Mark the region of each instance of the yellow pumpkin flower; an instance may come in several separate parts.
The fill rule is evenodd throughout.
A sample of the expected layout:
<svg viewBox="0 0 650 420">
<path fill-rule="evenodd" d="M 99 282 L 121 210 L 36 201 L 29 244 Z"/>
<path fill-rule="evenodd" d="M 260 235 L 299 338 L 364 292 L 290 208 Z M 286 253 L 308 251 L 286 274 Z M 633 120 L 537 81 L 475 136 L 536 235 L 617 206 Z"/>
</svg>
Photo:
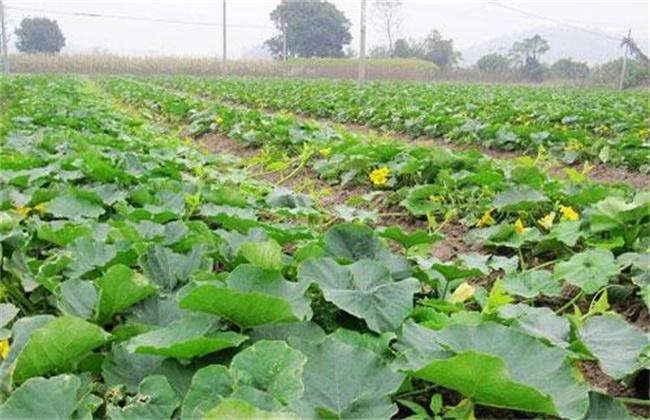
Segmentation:
<svg viewBox="0 0 650 420">
<path fill-rule="evenodd" d="M 556 216 L 556 212 L 552 212 L 547 215 L 537 220 L 537 223 L 544 228 L 548 230 L 550 230 L 554 222 Z"/>
<path fill-rule="evenodd" d="M 47 208 L 47 202 L 42 202 L 44 203 L 40 203 L 35 206 L 34 205 L 34 210 L 35 210 L 40 214 L 46 213 L 45 212 Z"/>
<path fill-rule="evenodd" d="M 560 213 L 562 214 L 561 219 L 563 221 L 572 221 L 579 220 L 580 216 L 578 212 L 577 212 L 570 206 L 560 206 Z"/>
<path fill-rule="evenodd" d="M 571 138 L 573 139 L 569 139 L 569 141 L 566 147 L 565 146 L 565 151 L 577 151 L 581 150 L 585 147 L 579 140 L 575 139 Z"/>
<path fill-rule="evenodd" d="M 8 340 L 1 340 L 0 343 L 0 356 L 4 361 L 8 355 L 10 351 L 10 347 L 9 342 Z"/>
<path fill-rule="evenodd" d="M 516 233 L 521 234 L 526 232 L 526 228 L 525 228 L 523 223 L 519 217 L 514 224 Z"/>
<path fill-rule="evenodd" d="M 225 121 L 224 120 L 222 117 L 218 116 L 217 116 L 214 121 L 217 124 L 221 124 Z"/>
<path fill-rule="evenodd" d="M 466 282 L 464 282 L 455 289 L 449 300 L 450 303 L 462 303 L 468 300 L 473 296 L 475 292 L 475 288 Z"/>
<path fill-rule="evenodd" d="M 486 210 L 482 216 L 478 221 L 476 226 L 480 228 L 492 225 L 496 223 L 494 219 L 492 218 L 491 214 L 494 210 L 494 208 L 489 208 L 491 209 Z"/>
<path fill-rule="evenodd" d="M 17 207 L 12 209 L 13 212 L 18 214 L 24 217 L 28 215 L 31 212 L 32 208 L 27 206 L 23 206 L 21 207 Z"/>
<path fill-rule="evenodd" d="M 374 185 L 379 186 L 384 185 L 387 183 L 390 172 L 390 169 L 387 167 L 384 167 L 373 170 L 369 176 Z"/>
<path fill-rule="evenodd" d="M 331 154 L 332 150 L 331 148 L 322 148 L 318 150 L 319 154 L 325 157 L 329 156 Z"/>
</svg>

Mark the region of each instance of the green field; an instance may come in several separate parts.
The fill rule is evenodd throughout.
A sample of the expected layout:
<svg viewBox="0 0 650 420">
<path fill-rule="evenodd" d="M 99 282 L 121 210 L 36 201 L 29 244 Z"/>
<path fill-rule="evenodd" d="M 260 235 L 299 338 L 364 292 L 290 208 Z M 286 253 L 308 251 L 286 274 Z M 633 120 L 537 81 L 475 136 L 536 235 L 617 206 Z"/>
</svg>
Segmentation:
<svg viewBox="0 0 650 420">
<path fill-rule="evenodd" d="M 616 419 L 648 415 L 650 256 L 650 142 L 650 97 L 647 93 L 522 87 L 370 83 L 361 88 L 349 82 L 232 78 L 19 76 L 0 78 L 0 360 L 0 418 L 537 418 Z M 610 171 L 627 174 L 634 183 L 605 179 Z"/>
</svg>

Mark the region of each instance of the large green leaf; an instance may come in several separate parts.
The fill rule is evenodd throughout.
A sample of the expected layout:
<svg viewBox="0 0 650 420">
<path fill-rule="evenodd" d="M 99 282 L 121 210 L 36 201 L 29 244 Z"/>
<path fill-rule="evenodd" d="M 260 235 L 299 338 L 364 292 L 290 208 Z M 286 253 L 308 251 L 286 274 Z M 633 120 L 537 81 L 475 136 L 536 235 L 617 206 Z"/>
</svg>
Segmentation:
<svg viewBox="0 0 650 420">
<path fill-rule="evenodd" d="M 171 418 L 174 411 L 180 403 L 180 399 L 165 377 L 161 375 L 155 375 L 145 378 L 140 384 L 137 395 L 127 398 L 126 404 L 123 407 L 113 406 L 108 407 L 108 417 L 112 419 L 166 419 Z"/>
<path fill-rule="evenodd" d="M 439 195 L 444 188 L 439 185 L 421 185 L 410 189 L 407 196 L 400 204 L 406 208 L 415 215 L 423 215 L 432 212 L 438 211 L 442 209 L 442 204 L 431 199 L 431 198 Z"/>
<path fill-rule="evenodd" d="M 0 303 L 0 328 L 4 327 L 19 313 L 19 309 L 11 303 Z"/>
<path fill-rule="evenodd" d="M 371 229 L 367 227 L 350 223 L 344 223 L 336 226 L 328 231 L 324 237 L 324 249 L 327 255 L 331 257 L 345 259 L 349 261 L 357 261 L 363 259 L 375 259 L 385 248 L 384 246 Z"/>
<path fill-rule="evenodd" d="M 239 346 L 248 337 L 232 332 L 222 332 L 214 330 L 218 321 L 213 316 L 195 315 L 190 317 L 173 322 L 169 326 L 136 336 L 127 343 L 127 350 L 131 352 L 153 354 L 186 359 L 203 356 L 226 348 Z"/>
<path fill-rule="evenodd" d="M 559 280 L 563 279 L 572 284 L 579 287 L 587 294 L 592 294 L 608 284 L 610 278 L 620 273 L 621 269 L 615 260 L 613 255 L 610 251 L 599 249 L 590 249 L 581 253 L 575 255 L 567 261 L 562 261 L 555 266 L 554 273 L 554 277 Z"/>
<path fill-rule="evenodd" d="M 241 245 L 240 250 L 240 254 L 250 263 L 266 269 L 275 270 L 280 270 L 282 267 L 282 248 L 274 239 L 262 242 L 248 242 Z"/>
<path fill-rule="evenodd" d="M 31 377 L 42 375 L 51 371 L 66 368 L 69 363 L 77 361 L 88 352 L 104 343 L 109 339 L 110 335 L 98 327 L 79 318 L 66 316 L 56 318 L 43 326 L 33 331 L 29 339 L 16 359 L 13 377 L 15 382 L 20 383 Z"/>
<path fill-rule="evenodd" d="M 202 251 L 200 246 L 195 247 L 189 255 L 178 254 L 167 248 L 161 245 L 154 245 L 145 255 L 140 258 L 139 263 L 148 279 L 160 286 L 165 291 L 172 291 L 178 283 L 178 281 L 186 281 L 192 273 L 201 265 L 202 259 Z"/>
<path fill-rule="evenodd" d="M 413 307 L 413 295 L 420 290 L 420 283 L 412 277 L 395 283 L 386 267 L 374 261 L 363 260 L 348 266 L 342 266 L 332 259 L 312 259 L 305 262 L 300 266 L 298 277 L 303 281 L 317 283 L 323 292 L 325 299 L 347 312 L 365 320 L 369 328 L 376 332 L 392 331 L 398 329 L 402 321 Z"/>
<path fill-rule="evenodd" d="M 241 292 L 224 287 L 208 284 L 204 284 L 194 289 L 180 300 L 179 304 L 181 308 L 217 314 L 236 323 L 240 326 L 246 328 L 298 319 L 290 303 L 282 298 L 258 292 Z"/>
<path fill-rule="evenodd" d="M 294 340 L 292 344 L 297 347 L 307 356 L 308 360 L 304 368 L 303 380 L 305 389 L 302 398 L 290 407 L 303 418 L 311 418 L 327 416 L 329 418 L 388 418 L 397 413 L 397 408 L 388 397 L 397 390 L 403 380 L 404 376 L 393 371 L 378 355 L 367 349 L 348 345 L 331 336 L 319 343 Z"/>
<path fill-rule="evenodd" d="M 533 298 L 541 295 L 558 297 L 562 295 L 562 283 L 554 278 L 551 272 L 544 270 L 533 270 L 522 273 L 513 272 L 506 275 L 503 280 L 503 284 L 504 288 L 508 293 L 526 298 Z"/>
<path fill-rule="evenodd" d="M 379 231 L 380 236 L 386 238 L 396 241 L 406 249 L 408 249 L 414 246 L 424 244 L 430 244 L 441 240 L 445 238 L 444 235 L 437 233 L 429 233 L 419 229 L 412 233 L 404 232 L 400 226 L 390 226 L 392 227 L 385 228 Z"/>
<path fill-rule="evenodd" d="M 63 314 L 88 319 L 92 318 L 93 310 L 97 300 L 97 290 L 91 281 L 84 281 L 77 279 L 71 279 L 60 284 L 59 289 L 60 294 L 58 302 L 58 306 Z"/>
<path fill-rule="evenodd" d="M 72 278 L 77 278 L 94 269 L 103 267 L 117 255 L 117 246 L 97 241 L 90 237 L 84 236 L 74 241 L 69 248 L 72 254 L 73 260 L 66 270 L 66 273 Z"/>
<path fill-rule="evenodd" d="M 508 304 L 499 308 L 499 315 L 503 318 L 515 320 L 512 325 L 514 328 L 524 332 L 532 336 L 547 340 L 553 345 L 560 347 L 569 347 L 568 340 L 570 329 L 569 319 L 556 315 L 554 311 L 546 307 L 533 307 L 522 303 L 516 305 Z"/>
<path fill-rule="evenodd" d="M 46 211 L 55 217 L 60 218 L 74 219 L 83 217 L 95 219 L 105 213 L 105 211 L 102 206 L 85 199 L 70 195 L 62 195 L 57 197 L 46 205 Z"/>
<path fill-rule="evenodd" d="M 585 414 L 588 406 L 588 389 L 585 384 L 577 382 L 571 372 L 571 367 L 567 361 L 568 351 L 547 346 L 537 339 L 499 324 L 487 323 L 476 326 L 454 325 L 439 331 L 430 330 L 408 321 L 403 330 L 401 367 L 410 371 L 412 375 L 458 391 L 480 404 L 579 419 Z"/>
<path fill-rule="evenodd" d="M 289 347 L 284 341 L 259 341 L 252 346 L 242 351 L 235 356 L 230 367 L 238 381 L 265 392 L 269 394 L 282 404 L 286 405 L 291 401 L 300 398 L 304 389 L 301 379 L 303 368 L 307 360 L 302 353 Z"/>
<path fill-rule="evenodd" d="M 594 233 L 613 231 L 618 228 L 625 228 L 628 223 L 632 224 L 639 219 L 648 215 L 650 211 L 650 193 L 646 192 L 641 192 L 637 194 L 632 202 L 628 203 L 619 197 L 609 197 L 595 204 L 588 214 L 590 225 L 590 230 Z"/>
<path fill-rule="evenodd" d="M 306 282 L 293 283 L 286 280 L 278 272 L 251 265 L 242 264 L 230 273 L 227 282 L 227 288 L 216 284 L 203 284 L 195 288 L 182 298 L 179 304 L 181 308 L 196 310 L 217 314 L 234 322 L 243 327 L 251 327 L 293 320 L 305 319 L 311 317 L 311 310 L 309 306 L 309 299 L 304 295 L 310 283 Z"/>
<path fill-rule="evenodd" d="M 5 403 L 0 406 L 0 418 L 5 419 L 70 419 L 81 403 L 80 389 L 82 385 L 80 378 L 73 375 L 60 375 L 48 379 L 39 377 L 29 379 L 12 393 Z"/>
<path fill-rule="evenodd" d="M 538 203 L 548 201 L 547 197 L 539 191 L 526 188 L 517 187 L 497 194 L 494 198 L 492 205 L 499 211 L 511 211 L 530 210 L 538 206 Z"/>
<path fill-rule="evenodd" d="M 325 256 L 346 262 L 352 262 L 366 259 L 378 261 L 389 269 L 393 277 L 397 279 L 402 279 L 408 277 L 410 273 L 410 266 L 407 260 L 403 257 L 391 253 L 373 230 L 366 226 L 357 225 L 352 223 L 343 223 L 337 225 L 329 230 L 324 236 L 323 245 Z"/>
<path fill-rule="evenodd" d="M 578 330 L 579 338 L 592 355 L 596 357 L 603 372 L 615 379 L 619 379 L 634 372 L 642 367 L 640 359 L 642 352 L 648 344 L 648 338 L 645 334 L 628 323 L 622 318 L 613 314 L 607 314 L 599 316 L 593 316 L 586 319 L 584 323 Z"/>
<path fill-rule="evenodd" d="M 612 419 L 619 420 L 625 420 L 637 418 L 632 416 L 623 403 L 613 397 L 593 391 L 589 395 L 590 401 L 588 414 L 584 418 L 584 420 L 608 420 Z"/>
<path fill-rule="evenodd" d="M 91 234 L 92 230 L 91 226 L 85 224 L 79 225 L 61 221 L 54 221 L 49 223 L 45 222 L 38 224 L 38 235 L 39 239 L 53 243 L 60 246 L 65 246 L 77 239 L 77 238 Z"/>
<path fill-rule="evenodd" d="M 215 407 L 205 413 L 204 418 L 209 419 L 248 419 L 271 420 L 297 420 L 300 418 L 292 413 L 277 411 L 269 411 L 261 410 L 243 400 L 229 398 L 223 400 Z"/>
<path fill-rule="evenodd" d="M 216 406 L 221 401 L 228 396 L 232 394 L 235 384 L 235 380 L 232 373 L 225 366 L 217 365 L 211 365 L 200 369 L 195 373 L 188 391 L 182 405 L 181 414 L 182 419 L 204 418 L 207 411 Z"/>
<path fill-rule="evenodd" d="M 161 366 L 165 358 L 160 356 L 145 354 L 130 353 L 126 349 L 125 343 L 121 343 L 113 346 L 110 352 L 103 361 L 101 369 L 103 378 L 106 384 L 112 387 L 117 386 L 125 386 L 126 390 L 133 393 L 138 387 L 141 381 L 148 376 L 156 372 Z"/>
<path fill-rule="evenodd" d="M 222 366 L 213 365 L 200 369 L 195 374 L 182 407 L 181 418 L 195 418 L 205 416 L 206 411 L 216 406 L 224 399 L 230 397 L 246 400 L 258 409 L 275 410 L 281 409 L 302 396 L 303 388 L 301 377 L 307 359 L 300 351 L 290 348 L 286 343 L 279 341 L 261 341 L 237 354 L 233 359 L 229 370 Z"/>
<path fill-rule="evenodd" d="M 155 287 L 147 281 L 145 277 L 129 268 L 123 265 L 115 265 L 108 269 L 106 273 L 100 278 L 96 280 L 96 284 L 99 289 L 99 296 L 96 308 L 96 319 L 101 322 L 126 309 L 139 302 L 155 292 Z"/>
</svg>

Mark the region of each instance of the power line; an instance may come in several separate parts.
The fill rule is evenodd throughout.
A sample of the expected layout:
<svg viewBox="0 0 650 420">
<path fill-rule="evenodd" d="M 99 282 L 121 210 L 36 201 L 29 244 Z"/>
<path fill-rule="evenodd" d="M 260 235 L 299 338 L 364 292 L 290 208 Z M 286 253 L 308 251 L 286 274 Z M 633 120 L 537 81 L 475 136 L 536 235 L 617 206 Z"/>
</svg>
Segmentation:
<svg viewBox="0 0 650 420">
<path fill-rule="evenodd" d="M 217 22 L 197 21 L 175 20 L 170 19 L 154 18 L 141 17 L 124 15 L 119 15 L 95 13 L 81 12 L 70 12 L 53 10 L 22 7 L 6 6 L 7 9 L 22 11 L 74 16 L 81 17 L 103 18 L 107 19 L 124 20 L 150 22 L 169 24 L 187 25 L 213 27 L 221 27 L 224 25 Z M 262 25 L 228 23 L 228 27 L 252 28 L 259 29 L 275 29 L 274 27 Z"/>
<path fill-rule="evenodd" d="M 619 41 L 622 39 L 620 37 L 616 37 L 605 33 L 589 29 L 572 24 L 560 21 L 556 19 L 523 10 L 517 8 L 492 1 L 486 1 L 484 2 L 493 6 L 514 12 L 541 20 L 542 20 L 573 28 L 574 29 L 594 35 L 612 40 Z"/>
</svg>

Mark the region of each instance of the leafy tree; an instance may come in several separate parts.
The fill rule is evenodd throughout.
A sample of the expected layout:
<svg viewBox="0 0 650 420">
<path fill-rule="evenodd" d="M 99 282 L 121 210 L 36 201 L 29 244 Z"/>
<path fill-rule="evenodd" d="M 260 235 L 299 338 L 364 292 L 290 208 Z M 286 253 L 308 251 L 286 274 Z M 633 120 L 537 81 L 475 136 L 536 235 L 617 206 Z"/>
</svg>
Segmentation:
<svg viewBox="0 0 650 420">
<path fill-rule="evenodd" d="M 590 69 L 586 63 L 573 61 L 571 58 L 564 58 L 555 62 L 551 67 L 551 71 L 555 76 L 574 81 L 583 81 L 589 77 Z"/>
<path fill-rule="evenodd" d="M 380 32 L 385 34 L 388 47 L 388 51 L 391 56 L 394 52 L 394 39 L 399 35 L 403 18 L 401 14 L 401 10 L 402 4 L 401 0 L 375 0 L 372 11 L 375 18 L 378 22 Z"/>
<path fill-rule="evenodd" d="M 522 41 L 515 42 L 509 51 L 509 55 L 513 61 L 516 67 L 524 67 L 528 64 L 534 61 L 539 62 L 540 57 L 550 49 L 547 41 L 538 35 L 534 35 L 533 37 L 527 38 Z"/>
<path fill-rule="evenodd" d="M 417 55 L 407 40 L 403 38 L 400 38 L 395 41 L 393 48 L 393 57 L 402 58 L 413 58 Z"/>
<path fill-rule="evenodd" d="M 296 1 L 284 0 L 271 12 L 271 18 L 274 24 L 281 34 L 269 39 L 265 43 L 275 58 L 283 57 L 283 33 L 286 33 L 288 55 L 294 57 L 344 57 L 343 47 L 351 42 L 350 28 L 351 24 L 344 14 L 331 3 L 319 0 L 308 0 Z"/>
<path fill-rule="evenodd" d="M 515 42 L 509 52 L 509 56 L 515 68 L 532 81 L 537 82 L 543 81 L 546 76 L 547 71 L 540 61 L 540 57 L 550 49 L 547 41 L 537 34 L 532 37 L 527 38 L 522 41 Z"/>
<path fill-rule="evenodd" d="M 510 60 L 505 56 L 501 54 L 496 53 L 492 53 L 484 56 L 479 59 L 476 64 L 477 68 L 483 71 L 496 72 L 500 72 L 502 73 L 510 70 Z"/>
<path fill-rule="evenodd" d="M 51 20 L 47 18 L 42 18 L 37 17 L 33 18 L 24 18 L 15 32 L 18 38 L 16 44 L 17 49 L 22 52 L 29 53 L 59 53 L 65 45 L 65 38 L 60 29 L 56 20 Z"/>
<path fill-rule="evenodd" d="M 444 39 L 438 30 L 432 30 L 427 36 L 418 48 L 423 59 L 434 62 L 442 68 L 450 68 L 457 64 L 461 56 L 460 52 L 454 50 L 453 43 L 453 39 Z"/>
<path fill-rule="evenodd" d="M 624 59 L 620 59 L 609 61 L 597 67 L 592 71 L 591 78 L 592 82 L 597 85 L 614 86 L 618 85 Z M 623 86 L 628 88 L 642 85 L 650 81 L 650 68 L 635 60 L 628 60 Z"/>
</svg>

